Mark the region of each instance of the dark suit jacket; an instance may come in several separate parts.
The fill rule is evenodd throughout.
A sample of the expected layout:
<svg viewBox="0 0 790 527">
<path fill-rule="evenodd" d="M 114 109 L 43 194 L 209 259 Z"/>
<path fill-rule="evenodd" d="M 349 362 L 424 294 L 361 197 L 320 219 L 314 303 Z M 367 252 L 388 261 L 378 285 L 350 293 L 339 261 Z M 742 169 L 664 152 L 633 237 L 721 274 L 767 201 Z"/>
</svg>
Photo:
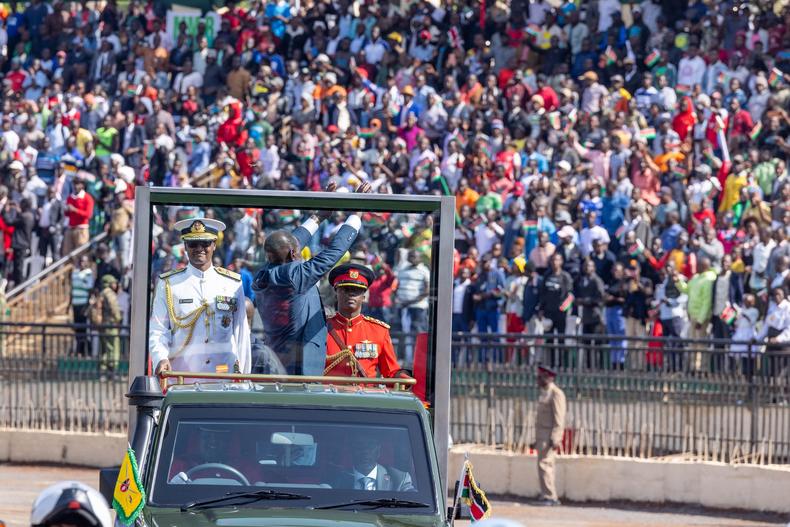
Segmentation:
<svg viewBox="0 0 790 527">
<path fill-rule="evenodd" d="M 139 169 L 142 165 L 143 156 L 145 153 L 143 149 L 146 136 L 144 127 L 140 125 L 134 125 L 130 133 L 126 125 L 120 131 L 120 136 L 119 147 L 122 153 L 126 158 L 128 165 Z M 140 148 L 140 151 L 128 155 L 123 151 L 124 147 L 129 148 Z M 130 141 L 128 145 L 126 145 L 126 140 Z M 127 140 L 127 136 L 130 134 L 132 135 Z"/>
<path fill-rule="evenodd" d="M 525 323 L 529 321 L 535 314 L 538 309 L 540 301 L 540 293 L 542 286 L 542 278 L 538 277 L 534 282 L 530 276 L 529 281 L 525 287 L 523 298 L 523 307 L 522 318 Z"/>
<path fill-rule="evenodd" d="M 474 283 L 470 283 L 466 288 L 464 294 L 461 316 L 467 327 L 465 330 L 468 331 L 475 319 L 474 302 L 472 297 L 474 288 Z"/>
<path fill-rule="evenodd" d="M 388 491 L 405 492 L 416 491 L 409 473 L 390 467 L 379 464 L 377 467 L 376 491 Z M 336 488 L 354 489 L 357 483 L 353 472 L 344 472 L 337 478 L 332 486 Z"/>
<path fill-rule="evenodd" d="M 579 248 L 575 243 L 569 250 L 563 244 L 559 244 L 555 250 L 564 257 L 563 270 L 569 273 L 574 280 L 581 275 L 582 254 Z"/>
<path fill-rule="evenodd" d="M 604 323 L 603 310 L 605 287 L 604 283 L 596 274 L 588 279 L 584 276 L 578 277 L 575 282 L 574 289 L 575 302 L 581 312 L 582 324 L 589 324 Z"/>
<path fill-rule="evenodd" d="M 744 291 L 743 278 L 741 273 L 730 272 L 729 288 L 728 295 L 728 301 L 733 305 L 742 305 Z M 711 290 L 712 299 L 715 299 L 715 292 L 720 280 L 724 279 L 723 275 L 718 275 Z"/>
<path fill-rule="evenodd" d="M 289 374 L 304 375 L 322 375 L 325 365 L 327 333 L 324 311 L 317 285 L 321 278 L 333 268 L 353 243 L 357 235 L 356 229 L 344 224 L 335 235 L 330 245 L 307 261 L 296 261 L 277 265 L 269 263 L 259 270 L 252 286 L 256 294 L 257 308 L 262 318 L 266 344 L 277 353 Z M 299 242 L 300 249 L 308 243 L 312 236 L 305 228 L 299 227 L 292 232 Z"/>
</svg>

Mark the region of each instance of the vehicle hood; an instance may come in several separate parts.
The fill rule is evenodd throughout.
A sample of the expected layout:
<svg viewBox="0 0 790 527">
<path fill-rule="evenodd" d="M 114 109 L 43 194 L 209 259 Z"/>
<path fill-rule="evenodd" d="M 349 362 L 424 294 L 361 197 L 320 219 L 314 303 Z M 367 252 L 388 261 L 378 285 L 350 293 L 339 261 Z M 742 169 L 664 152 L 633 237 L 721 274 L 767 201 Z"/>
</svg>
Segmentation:
<svg viewBox="0 0 790 527">
<path fill-rule="evenodd" d="M 194 512 L 182 512 L 177 509 L 165 509 L 149 510 L 144 512 L 145 524 L 149 527 L 300 527 L 438 527 L 443 525 L 439 515 L 426 515 L 392 514 L 346 511 L 298 509 L 245 509 L 223 508 Z"/>
</svg>

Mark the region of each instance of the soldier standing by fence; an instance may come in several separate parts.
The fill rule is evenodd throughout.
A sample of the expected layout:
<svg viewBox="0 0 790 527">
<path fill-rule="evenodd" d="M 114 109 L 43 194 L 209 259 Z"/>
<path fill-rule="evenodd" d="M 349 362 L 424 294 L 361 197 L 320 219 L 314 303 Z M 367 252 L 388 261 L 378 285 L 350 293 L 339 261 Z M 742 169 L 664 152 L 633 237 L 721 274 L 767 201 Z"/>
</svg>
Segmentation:
<svg viewBox="0 0 790 527">
<path fill-rule="evenodd" d="M 105 326 L 118 326 L 122 320 L 122 314 L 117 295 L 119 283 L 116 277 L 110 274 L 106 274 L 101 278 L 102 290 L 99 297 L 101 305 L 100 307 L 101 317 L 100 323 Z M 101 331 L 100 344 L 101 342 L 100 364 L 102 375 L 116 374 L 120 360 L 121 341 L 118 327 L 103 327 Z"/>
<path fill-rule="evenodd" d="M 555 486 L 555 451 L 561 444 L 563 435 L 566 409 L 566 401 L 564 392 L 554 383 L 556 372 L 548 367 L 538 366 L 538 382 L 540 390 L 536 415 L 536 442 L 532 447 L 538 450 L 538 473 L 541 489 L 540 504 L 548 506 L 560 505 Z"/>
</svg>

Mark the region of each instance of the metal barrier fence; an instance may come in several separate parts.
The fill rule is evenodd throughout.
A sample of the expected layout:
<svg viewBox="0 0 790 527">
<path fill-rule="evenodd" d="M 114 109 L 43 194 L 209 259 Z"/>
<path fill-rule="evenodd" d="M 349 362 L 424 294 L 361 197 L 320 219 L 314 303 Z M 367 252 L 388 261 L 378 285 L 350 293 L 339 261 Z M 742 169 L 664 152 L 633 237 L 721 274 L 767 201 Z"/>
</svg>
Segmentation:
<svg viewBox="0 0 790 527">
<path fill-rule="evenodd" d="M 455 441 L 495 445 L 523 452 L 534 439 L 534 416 L 538 394 L 534 365 L 552 365 L 558 372 L 557 384 L 566 392 L 568 410 L 563 448 L 565 452 L 646 457 L 677 456 L 733 462 L 790 463 L 790 354 L 780 348 L 766 349 L 755 343 L 730 341 L 633 338 L 611 335 L 588 335 L 576 336 L 454 334 L 453 348 L 451 432 Z"/>
<path fill-rule="evenodd" d="M 546 336 L 454 334 L 453 347 L 451 432 L 454 442 L 487 444 L 514 451 L 525 451 L 534 439 L 534 416 L 538 394 L 534 366 L 539 363 L 553 365 L 559 372 L 557 383 L 565 392 L 569 403 L 563 451 L 586 454 L 646 457 L 679 456 L 737 462 L 790 464 L 790 355 L 780 349 L 765 350 L 753 343 L 636 338 L 627 339 L 621 336 L 567 336 L 554 340 Z M 0 427 L 87 431 L 125 431 L 128 412 L 124 395 L 127 388 L 128 329 L 112 327 L 94 328 L 69 325 L 0 325 Z M 118 333 L 122 351 L 117 364 L 102 354 L 103 338 Z M 393 334 L 393 342 L 401 359 L 410 354 L 411 335 Z"/>
<path fill-rule="evenodd" d="M 0 325 L 0 427 L 95 432 L 122 432 L 126 430 L 128 407 L 124 395 L 127 391 L 128 353 L 128 328 L 116 326 L 91 327 L 86 325 L 62 324 L 33 324 L 12 323 Z M 120 345 L 117 359 L 101 352 L 109 345 Z"/>
</svg>

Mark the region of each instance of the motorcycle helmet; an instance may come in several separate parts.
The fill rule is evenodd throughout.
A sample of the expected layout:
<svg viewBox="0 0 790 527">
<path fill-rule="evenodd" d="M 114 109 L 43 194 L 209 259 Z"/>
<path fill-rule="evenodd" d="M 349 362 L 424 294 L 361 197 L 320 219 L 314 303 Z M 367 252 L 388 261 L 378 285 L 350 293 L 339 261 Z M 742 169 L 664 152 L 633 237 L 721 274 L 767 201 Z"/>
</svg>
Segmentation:
<svg viewBox="0 0 790 527">
<path fill-rule="evenodd" d="M 77 481 L 62 481 L 47 488 L 40 493 L 33 504 L 31 515 L 31 527 L 47 527 L 58 524 L 71 524 L 81 527 L 112 527 L 112 520 L 108 504 L 101 494 L 92 488 Z"/>
</svg>

